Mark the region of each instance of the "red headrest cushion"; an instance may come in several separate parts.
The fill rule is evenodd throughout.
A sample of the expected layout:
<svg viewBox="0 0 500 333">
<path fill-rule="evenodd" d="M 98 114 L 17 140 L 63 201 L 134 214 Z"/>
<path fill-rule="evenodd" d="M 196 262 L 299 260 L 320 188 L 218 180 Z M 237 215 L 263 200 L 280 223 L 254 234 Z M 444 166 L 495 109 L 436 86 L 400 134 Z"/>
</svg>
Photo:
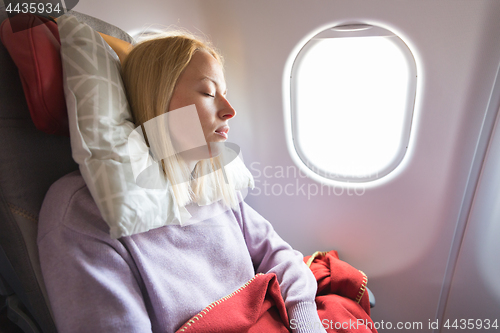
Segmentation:
<svg viewBox="0 0 500 333">
<path fill-rule="evenodd" d="M 56 134 L 69 136 L 68 118 L 65 101 L 62 79 L 62 66 L 60 52 L 60 39 L 57 24 L 47 19 L 30 14 L 18 14 L 12 18 L 4 20 L 0 28 L 0 37 L 18 69 L 32 119 L 36 127 L 40 130 L 50 134 Z M 22 26 L 20 31 L 12 33 L 11 20 L 18 30 Z"/>
</svg>

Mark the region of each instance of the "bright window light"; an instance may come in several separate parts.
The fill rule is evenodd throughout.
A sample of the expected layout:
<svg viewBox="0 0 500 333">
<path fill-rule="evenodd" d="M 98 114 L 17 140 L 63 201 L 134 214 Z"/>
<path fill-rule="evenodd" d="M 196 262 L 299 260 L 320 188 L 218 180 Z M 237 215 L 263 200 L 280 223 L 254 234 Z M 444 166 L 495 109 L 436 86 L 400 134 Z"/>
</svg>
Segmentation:
<svg viewBox="0 0 500 333">
<path fill-rule="evenodd" d="M 401 161 L 406 151 L 408 143 L 415 95 L 416 75 L 415 62 L 407 46 L 396 36 L 387 30 L 372 26 L 360 25 L 330 29 L 310 40 L 302 49 L 293 65 L 291 81 L 292 133 L 294 145 L 300 158 L 310 169 L 327 178 L 348 181 L 361 182 L 373 180 L 384 176 L 393 170 Z"/>
</svg>

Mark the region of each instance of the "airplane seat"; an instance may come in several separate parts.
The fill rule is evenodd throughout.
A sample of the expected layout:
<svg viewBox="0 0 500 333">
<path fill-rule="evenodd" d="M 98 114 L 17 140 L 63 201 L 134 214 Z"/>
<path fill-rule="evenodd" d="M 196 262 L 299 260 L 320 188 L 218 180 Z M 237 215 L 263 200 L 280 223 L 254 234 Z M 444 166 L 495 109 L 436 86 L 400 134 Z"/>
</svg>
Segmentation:
<svg viewBox="0 0 500 333">
<path fill-rule="evenodd" d="M 32 119 L 17 67 L 2 42 L 0 43 L 0 220 L 0 312 L 6 310 L 9 319 L 15 323 L 25 332 L 57 332 L 53 319 L 42 277 L 37 248 L 37 226 L 38 214 L 45 195 L 49 188 L 56 180 L 78 168 L 72 157 L 69 137 L 44 133 L 37 128 Z M 70 10 L 69 13 L 99 32 L 133 43 L 133 39 L 124 31 L 110 24 L 87 15 Z M 4 5 L 0 9 L 0 23 L 8 18 Z"/>
<path fill-rule="evenodd" d="M 39 261 L 37 243 L 37 225 L 38 215 L 45 195 L 49 188 L 57 179 L 79 168 L 72 158 L 69 136 L 47 134 L 38 129 L 32 119 L 18 69 L 4 45 L 0 42 L 0 143 L 0 245 L 0 311 L 7 309 L 9 318 L 25 332 L 57 332 L 51 313 L 50 306 L 44 284 Z M 87 15 L 72 11 L 68 12 L 96 30 L 103 33 L 130 43 L 135 42 L 126 32 L 110 24 Z M 5 8 L 0 8 L 0 23 L 8 18 Z M 370 303 L 374 306 L 374 295 L 370 292 Z"/>
</svg>

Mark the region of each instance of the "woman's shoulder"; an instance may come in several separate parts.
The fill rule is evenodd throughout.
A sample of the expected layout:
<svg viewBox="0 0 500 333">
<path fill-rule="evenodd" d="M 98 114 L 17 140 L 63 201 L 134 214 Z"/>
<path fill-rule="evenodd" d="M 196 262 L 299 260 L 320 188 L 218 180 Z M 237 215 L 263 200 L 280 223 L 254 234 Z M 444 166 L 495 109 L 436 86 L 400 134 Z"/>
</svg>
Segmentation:
<svg viewBox="0 0 500 333">
<path fill-rule="evenodd" d="M 61 231 L 66 229 L 78 233 L 99 238 L 109 238 L 109 228 L 103 219 L 96 204 L 89 191 L 80 171 L 75 171 L 64 176 L 55 182 L 49 189 L 44 199 L 39 217 L 38 230 L 38 239 L 40 240 L 50 233 L 57 230 Z"/>
</svg>

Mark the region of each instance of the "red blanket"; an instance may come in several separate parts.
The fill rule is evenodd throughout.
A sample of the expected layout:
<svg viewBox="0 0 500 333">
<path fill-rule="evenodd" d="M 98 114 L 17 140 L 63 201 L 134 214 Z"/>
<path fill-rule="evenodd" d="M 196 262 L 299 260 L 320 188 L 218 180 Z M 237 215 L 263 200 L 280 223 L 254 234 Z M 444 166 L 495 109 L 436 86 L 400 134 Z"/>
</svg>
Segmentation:
<svg viewBox="0 0 500 333">
<path fill-rule="evenodd" d="M 177 332 L 218 332 L 222 333 L 249 332 L 253 333 L 274 332 L 281 332 L 288 333 L 288 318 L 284 302 L 281 296 L 279 286 L 276 275 L 274 274 L 258 274 L 243 286 L 231 294 L 211 304 L 183 325 Z"/>
<path fill-rule="evenodd" d="M 289 332 L 290 327 L 286 310 L 280 291 L 278 282 L 275 274 L 258 274 L 242 287 L 231 294 L 211 304 L 183 325 L 177 332 L 225 332 L 229 333 L 240 332 L 258 333 L 267 332 Z M 336 251 L 329 252 L 318 252 L 311 256 L 304 258 L 305 263 L 310 267 L 318 282 L 318 290 L 316 300 L 319 316 L 325 329 L 329 332 L 353 333 L 376 332 L 369 316 L 370 311 L 368 295 L 365 291 L 367 279 L 365 274 L 339 259 Z"/>
<path fill-rule="evenodd" d="M 318 283 L 318 287 L 316 301 L 319 316 L 325 329 L 329 332 L 350 333 L 360 333 L 377 332 L 370 317 L 370 312 L 369 297 L 366 291 L 367 278 L 365 274 L 343 261 L 339 260 L 338 255 L 336 251 L 328 252 L 317 252 L 311 256 L 303 258 L 313 273 Z"/>
</svg>

